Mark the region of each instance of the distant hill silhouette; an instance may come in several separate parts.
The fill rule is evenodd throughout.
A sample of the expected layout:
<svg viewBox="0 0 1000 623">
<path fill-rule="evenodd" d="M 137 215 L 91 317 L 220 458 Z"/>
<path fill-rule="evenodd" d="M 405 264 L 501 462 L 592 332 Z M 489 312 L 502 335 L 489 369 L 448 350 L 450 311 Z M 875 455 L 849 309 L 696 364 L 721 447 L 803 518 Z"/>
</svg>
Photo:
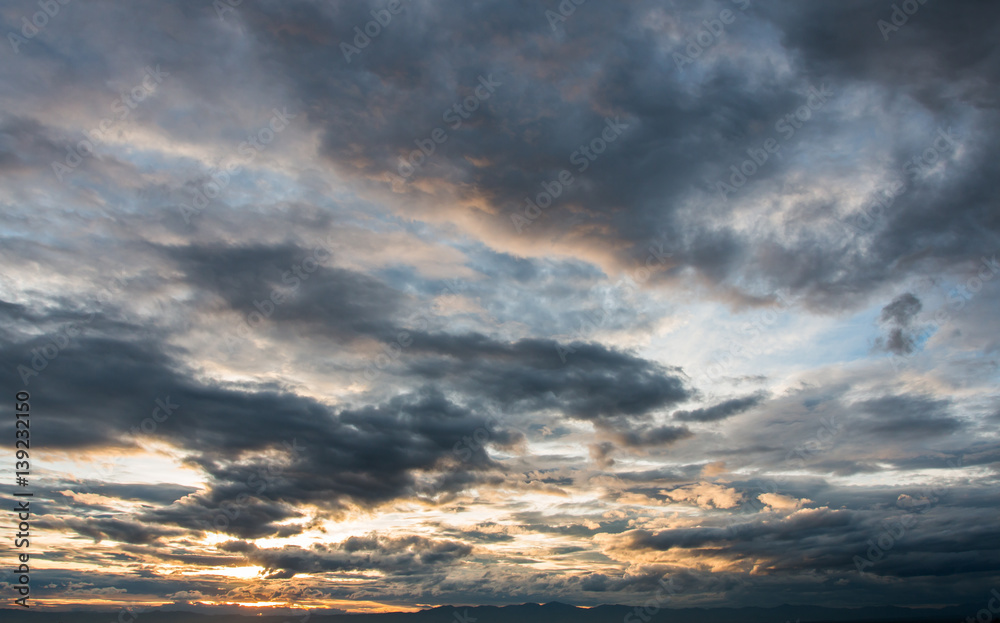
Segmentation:
<svg viewBox="0 0 1000 623">
<path fill-rule="evenodd" d="M 974 615 L 981 606 L 970 605 L 935 609 L 912 609 L 895 607 L 835 608 L 787 605 L 771 608 L 696 608 L 662 609 L 647 620 L 635 614 L 636 606 L 604 605 L 591 608 L 580 608 L 557 602 L 544 604 L 466 607 L 442 606 L 411 613 L 352 614 L 324 614 L 320 611 L 313 611 L 308 623 L 604 623 L 623 623 L 627 617 L 630 623 L 782 623 L 799 621 L 803 623 L 870 622 L 887 623 L 891 622 L 954 623 Z M 177 610 L 157 610 L 138 614 L 133 623 L 299 623 L 302 616 L 254 616 L 250 611 L 246 614 L 207 614 Z M 118 611 L 98 612 L 46 612 L 0 609 L 0 621 L 7 623 L 118 623 Z"/>
</svg>

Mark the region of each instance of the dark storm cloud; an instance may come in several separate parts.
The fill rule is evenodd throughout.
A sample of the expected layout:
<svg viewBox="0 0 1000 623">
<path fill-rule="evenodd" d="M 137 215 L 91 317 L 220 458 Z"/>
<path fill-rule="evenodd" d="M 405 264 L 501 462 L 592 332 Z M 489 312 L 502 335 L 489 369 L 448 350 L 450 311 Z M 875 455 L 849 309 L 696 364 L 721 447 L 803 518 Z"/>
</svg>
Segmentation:
<svg viewBox="0 0 1000 623">
<path fill-rule="evenodd" d="M 141 567 L 129 569 L 121 573 L 111 570 L 98 574 L 90 570 L 62 569 L 51 569 L 47 575 L 47 581 L 54 592 L 60 589 L 80 590 L 75 596 L 70 592 L 71 598 L 87 595 L 88 590 L 117 589 L 103 594 L 102 598 L 119 593 L 125 593 L 134 598 L 138 596 L 149 596 L 161 599 L 165 595 L 186 591 L 200 591 L 207 595 L 220 594 L 219 585 L 207 579 L 203 579 L 196 576 L 161 576 Z M 105 603 L 97 607 L 107 614 L 108 608 Z M 239 560 L 234 557 L 229 561 Z"/>
<path fill-rule="evenodd" d="M 981 464 L 990 464 L 991 446 L 977 439 L 978 424 L 966 414 L 963 403 L 945 394 L 914 390 L 902 391 L 886 380 L 887 386 L 867 385 L 861 396 L 856 393 L 864 381 L 858 376 L 845 383 L 843 379 L 806 385 L 771 396 L 741 416 L 728 419 L 717 434 L 726 440 L 721 444 L 706 433 L 676 448 L 684 451 L 674 459 L 688 461 L 691 467 L 708 458 L 724 462 L 725 471 L 749 470 L 762 476 L 803 470 L 815 475 L 850 475 L 900 470 L 944 469 L 963 456 L 981 456 Z M 876 380 L 893 372 L 888 365 L 885 371 L 876 371 Z M 806 491 L 802 497 L 815 498 Z"/>
<path fill-rule="evenodd" d="M 678 411 L 673 414 L 673 418 L 680 421 L 693 422 L 711 422 L 721 420 L 746 411 L 758 405 L 767 397 L 766 393 L 759 392 L 748 396 L 728 400 L 713 406 L 689 411 Z"/>
<path fill-rule="evenodd" d="M 153 545 L 123 545 L 122 550 L 135 555 L 129 558 L 133 560 L 154 559 L 175 563 L 205 566 L 239 566 L 244 561 L 237 555 L 211 554 L 200 554 L 190 553 L 189 547 L 190 543 L 181 542 L 181 547 L 165 547 Z"/>
<path fill-rule="evenodd" d="M 53 413 L 39 432 L 51 448 L 78 449 L 135 443 L 147 435 L 173 441 L 213 479 L 207 495 L 192 495 L 142 514 L 138 519 L 180 526 L 193 531 L 208 530 L 222 513 L 221 529 L 245 538 L 297 533 L 300 524 L 278 525 L 300 515 L 292 505 L 309 503 L 336 509 L 348 504 L 375 505 L 401 497 L 447 493 L 473 486 L 483 472 L 498 469 L 481 445 L 469 445 L 466 457 L 454 451 L 475 429 L 491 430 L 490 443 L 505 447 L 518 443 L 520 436 L 491 424 L 485 416 L 449 399 L 432 385 L 381 404 L 334 410 L 312 400 L 272 389 L 231 388 L 195 381 L 177 361 L 183 351 L 161 345 L 154 336 L 129 325 L 118 325 L 118 338 L 79 335 L 65 345 L 32 382 L 42 387 L 59 386 L 60 392 L 42 392 L 38 406 Z M 672 369 L 595 344 L 574 344 L 565 364 L 560 360 L 557 342 L 538 339 L 507 343 L 476 335 L 416 334 L 407 352 L 406 374 L 448 389 L 473 405 L 485 400 L 525 413 L 551 409 L 571 418 L 590 421 L 617 434 L 630 446 L 663 445 L 691 435 L 685 428 L 651 426 L 647 420 L 652 412 L 687 399 L 691 394 Z M 245 294 L 296 257 L 290 249 L 225 249 L 213 257 L 197 250 L 189 276 L 203 284 L 202 293 L 218 294 L 236 307 L 254 298 Z M 338 321 L 363 323 L 379 317 L 379 304 L 395 301 L 392 291 L 374 281 L 349 276 L 336 283 L 361 300 L 358 312 L 345 311 Z M 305 304 L 311 296 L 305 286 L 301 301 L 289 301 L 289 325 L 328 322 L 329 306 Z M 279 471 L 281 486 L 258 487 L 271 473 L 268 461 L 246 459 L 273 447 L 287 453 L 289 463 Z M 31 340 L 3 353 L 9 369 L 30 361 Z M 440 471 L 430 489 L 414 480 L 414 470 Z M 282 439 L 274 437 L 275 421 L 281 421 Z M 239 510 L 237 518 L 225 511 L 235 503 Z M 8 310 L 24 316 L 25 310 L 10 305 Z M 61 319 L 65 314 L 53 310 L 49 315 Z M 317 288 L 315 297 L 323 296 L 326 288 Z"/>
<path fill-rule="evenodd" d="M 895 327 L 890 329 L 888 334 L 882 343 L 886 351 L 900 355 L 912 353 L 915 347 L 915 339 L 909 335 L 905 334 L 903 329 L 899 327 Z"/>
<path fill-rule="evenodd" d="M 307 549 L 296 546 L 265 549 L 243 541 L 229 541 L 218 546 L 224 551 L 242 554 L 252 564 L 262 566 L 270 579 L 292 578 L 296 573 L 319 573 L 337 571 L 354 571 L 377 570 L 394 575 L 426 574 L 433 567 L 449 564 L 472 553 L 472 548 L 467 544 L 453 540 L 431 539 L 419 536 L 391 537 L 370 534 L 363 537 L 351 537 L 340 543 L 327 545 L 316 544 Z"/>
<path fill-rule="evenodd" d="M 288 520 L 302 518 L 302 514 L 290 503 L 260 498 L 245 482 L 235 486 L 226 481 L 226 474 L 214 474 L 214 485 L 207 495 L 191 495 L 170 505 L 148 510 L 134 515 L 138 521 L 152 525 L 173 525 L 181 527 L 192 533 L 220 532 L 242 538 L 253 539 L 268 537 L 287 537 L 302 533 L 304 527 L 300 524 L 283 524 Z"/>
<path fill-rule="evenodd" d="M 565 167 L 582 180 L 568 187 L 531 231 L 551 233 L 569 228 L 568 205 L 583 206 L 586 225 L 602 227 L 608 238 L 624 242 L 625 254 L 644 255 L 646 243 L 679 221 L 671 207 L 711 186 L 746 149 L 760 142 L 748 128 L 769 124 L 807 101 L 806 86 L 830 80 L 839 89 L 886 84 L 910 94 L 943 124 L 957 116 L 960 105 L 987 116 L 996 97 L 997 61 L 987 44 L 995 7 L 974 1 L 924 8 L 891 41 L 884 41 L 875 24 L 885 11 L 869 4 L 820 2 L 804 7 L 755 6 L 730 36 L 747 43 L 766 23 L 774 27 L 791 57 L 792 74 L 753 82 L 747 60 L 700 58 L 698 68 L 706 73 L 693 92 L 692 76 L 678 67 L 650 30 L 635 27 L 657 4 L 595 5 L 576 12 L 558 37 L 534 4 L 487 2 L 452 10 L 426 3 L 409 4 L 367 48 L 347 62 L 337 44 L 353 39 L 353 25 L 364 23 L 378 3 L 318 8 L 308 4 L 244 5 L 237 16 L 272 54 L 269 59 L 283 70 L 282 84 L 307 104 L 312 119 L 324 134 L 323 151 L 338 168 L 370 179 L 397 172 L 398 165 L 434 127 L 446 127 L 442 112 L 471 94 L 481 75 L 494 74 L 503 84 L 421 165 L 416 177 L 430 176 L 479 187 L 503 212 L 496 226 L 513 230 L 505 217 Z M 983 117 L 984 141 L 969 139 L 965 163 L 946 181 L 903 196 L 865 253 L 818 236 L 751 240 L 732 230 L 703 228 L 689 223 L 674 247 L 674 259 L 729 287 L 740 274 L 757 277 L 810 296 L 804 303 L 815 306 L 874 290 L 895 277 L 895 260 L 923 251 L 928 265 L 951 265 L 979 251 L 999 225 L 988 204 L 988 182 L 995 177 L 997 158 Z M 630 128 L 583 172 L 569 162 L 572 153 L 600 133 L 608 116 L 621 118 Z M 696 31 L 712 10 L 672 6 L 681 33 Z M 819 141 L 853 129 L 850 122 L 835 125 L 830 118 L 802 131 Z M 781 177 L 796 165 L 790 160 L 770 162 L 750 183 Z M 530 53 L 514 58 L 502 52 L 513 31 Z M 896 145 L 900 171 L 917 142 Z M 960 92 L 956 101 L 930 95 L 929 80 L 937 83 L 933 94 Z M 288 47 L 284 31 L 308 33 Z M 582 89 L 588 98 L 566 98 L 569 89 Z M 491 161 L 489 168 L 473 164 L 478 158 Z M 954 208 L 938 210 L 941 200 Z"/>
<path fill-rule="evenodd" d="M 67 488 L 71 490 L 81 487 L 89 493 L 130 501 L 135 501 L 162 504 L 168 504 L 194 492 L 195 488 L 179 485 L 173 485 L 166 483 L 154 485 L 135 483 L 129 483 L 121 484 L 117 483 L 89 482 L 85 481 L 81 483 L 67 483 Z"/>
<path fill-rule="evenodd" d="M 302 473 L 290 486 L 293 492 L 318 504 L 333 504 L 341 498 L 362 502 L 375 503 L 403 495 L 434 494 L 435 490 L 425 491 L 418 487 L 411 471 L 437 469 L 444 471 L 473 472 L 499 469 L 483 448 L 461 446 L 462 440 L 478 429 L 491 429 L 488 419 L 451 402 L 439 391 L 427 388 L 415 394 L 398 396 L 385 403 L 340 412 L 334 433 L 340 440 L 330 448 L 311 444 L 306 451 L 315 471 Z M 470 484 L 467 478 L 440 481 L 461 488 Z M 460 454 L 455 451 L 456 446 L 469 450 L 468 458 L 460 463 Z"/>
<path fill-rule="evenodd" d="M 829 459 L 816 461 L 810 464 L 809 468 L 816 473 L 827 473 L 839 476 L 849 476 L 859 474 L 878 473 L 876 472 L 886 471 L 886 467 L 882 466 L 875 460 L 870 461 Z M 939 460 L 935 467 L 939 466 Z"/>
<path fill-rule="evenodd" d="M 864 568 L 874 574 L 901 577 L 977 572 L 1000 572 L 1000 567 L 988 552 L 1000 549 L 1000 534 L 995 527 L 982 525 L 972 527 L 954 542 L 953 550 L 946 545 L 950 532 L 964 526 L 971 517 L 983 517 L 983 510 L 939 508 L 921 513 L 908 513 L 906 521 L 900 522 L 904 514 L 898 510 L 880 511 L 855 511 L 820 508 L 801 510 L 785 517 L 761 517 L 724 527 L 705 527 L 657 531 L 633 530 L 617 536 L 616 546 L 628 551 L 679 549 L 694 557 L 713 556 L 721 550 L 732 560 L 745 560 L 772 573 L 809 570 L 844 575 L 857 572 L 854 555 L 864 558 L 869 539 L 878 539 L 890 525 L 897 538 L 874 566 Z M 959 555 L 967 563 L 958 568 L 953 567 Z"/>
<path fill-rule="evenodd" d="M 629 589 L 640 591 L 648 591 L 656 595 L 657 589 L 661 589 L 663 585 L 659 583 L 664 579 L 664 574 L 658 573 L 651 573 L 637 574 L 626 577 L 610 577 L 604 574 L 589 574 L 581 579 L 581 589 L 590 592 L 616 592 Z"/>
<path fill-rule="evenodd" d="M 616 437 L 626 446 L 635 447 L 665 446 L 693 436 L 690 430 L 682 426 L 667 426 L 648 427 L 620 434 Z"/>
<path fill-rule="evenodd" d="M 116 500 L 142 503 L 148 507 L 154 505 L 168 505 L 195 492 L 197 488 L 166 483 L 155 484 L 125 483 L 110 483 L 87 478 L 68 481 L 61 480 L 47 483 L 47 488 L 58 494 L 39 506 L 51 514 L 59 515 L 86 507 L 102 511 L 112 511 L 111 504 Z M 100 499 L 88 502 L 81 498 L 80 494 L 101 496 L 108 499 Z M 114 473 L 114 468 L 110 468 L 107 473 Z"/>
<path fill-rule="evenodd" d="M 90 517 L 86 519 L 71 518 L 67 519 L 44 519 L 38 522 L 39 527 L 52 530 L 68 530 L 92 538 L 96 543 L 104 539 L 130 544 L 144 545 L 160 543 L 165 538 L 183 535 L 183 531 L 154 524 L 152 525 L 136 521 L 119 519 L 108 517 Z"/>
<path fill-rule="evenodd" d="M 309 109 L 310 123 L 323 133 L 323 151 L 340 170 L 375 179 L 396 170 L 400 157 L 416 149 L 414 142 L 442 125 L 442 112 L 475 88 L 479 76 L 494 70 L 505 84 L 437 149 L 419 173 L 477 186 L 508 212 L 568 164 L 569 155 L 602 129 L 605 116 L 617 114 L 633 126 L 579 177 L 587 181 L 573 184 L 534 228 L 565 230 L 568 204 L 585 206 L 587 225 L 598 225 L 608 238 L 623 241 L 624 254 L 643 254 L 647 241 L 679 220 L 672 207 L 707 187 L 756 139 L 748 128 L 772 122 L 807 99 L 803 87 L 830 78 L 839 88 L 886 84 L 915 98 L 935 119 L 926 135 L 932 140 L 937 125 L 959 117 L 962 107 L 981 117 L 969 118 L 985 132 L 969 135 L 962 166 L 944 182 L 902 196 L 865 252 L 813 236 L 799 240 L 749 239 L 734 231 L 689 225 L 674 251 L 674 259 L 729 287 L 739 275 L 754 276 L 811 295 L 806 304 L 849 304 L 833 298 L 860 296 L 898 276 L 898 259 L 926 251 L 925 265 L 950 265 L 977 253 L 998 224 L 987 203 L 997 160 L 987 118 L 996 99 L 997 61 L 987 42 L 995 32 L 994 7 L 986 2 L 958 2 L 925 7 L 887 42 L 875 26 L 887 9 L 864 3 L 816 2 L 805 7 L 753 6 L 727 34 L 744 44 L 770 25 L 789 54 L 790 74 L 751 82 L 754 68 L 745 60 L 715 56 L 697 61 L 702 77 L 676 68 L 672 55 L 717 7 L 669 7 L 683 40 L 662 44 L 654 30 L 638 27 L 659 4 L 588 5 L 556 34 L 536 4 L 490 2 L 445 8 L 431 3 L 409 3 L 371 44 L 348 62 L 338 44 L 354 39 L 354 26 L 366 23 L 379 2 L 318 6 L 306 2 L 277 4 L 244 2 L 227 20 L 219 20 L 210 7 L 157 7 L 176 42 L 144 26 L 124 34 L 123 46 L 150 47 L 141 60 L 181 44 L 207 54 L 213 50 L 209 43 L 232 22 L 246 28 L 256 43 L 243 64 L 231 67 L 234 76 L 244 76 L 254 68 Z M 175 84 L 213 96 L 224 73 L 176 58 Z M 199 128 L 174 120 L 164 126 L 181 140 L 198 136 Z M 848 121 L 839 126 L 818 122 L 814 130 L 830 137 L 856 129 Z M 781 175 L 793 164 L 789 158 L 756 175 L 753 183 Z M 901 168 L 921 139 L 908 137 L 896 148 Z M 504 54 L 513 32 L 529 54 Z M 108 68 L 87 63 L 88 77 L 103 78 Z M 476 166 L 471 160 L 490 160 L 490 167 Z M 588 97 L 567 98 L 576 89 Z M 943 200 L 953 209 L 938 210 Z"/>
<path fill-rule="evenodd" d="M 888 330 L 887 334 L 876 342 L 877 347 L 898 355 L 905 355 L 913 352 L 916 344 L 916 338 L 910 329 L 915 318 L 923 307 L 921 301 L 911 293 L 907 292 L 897 297 L 882 309 L 880 320 Z"/>
<path fill-rule="evenodd" d="M 855 0 L 823 0 L 813 3 L 789 6 L 761 3 L 757 8 L 763 16 L 781 29 L 783 45 L 788 49 L 800 53 L 804 71 L 825 71 L 854 79 L 889 84 L 910 90 L 936 104 L 932 109 L 949 105 L 945 101 L 950 95 L 942 86 L 948 83 L 960 84 L 965 91 L 960 97 L 978 105 L 996 102 L 994 86 L 977 80 L 998 68 L 998 61 L 991 46 L 989 33 L 996 32 L 1000 8 L 992 4 L 969 0 L 946 4 L 920 3 L 918 14 L 907 20 L 905 27 L 883 33 L 878 21 L 890 22 L 892 7 Z M 968 36 L 973 31 L 980 36 Z"/>
<path fill-rule="evenodd" d="M 962 429 L 962 421 L 949 413 L 949 401 L 918 396 L 897 395 L 865 401 L 852 405 L 868 416 L 863 422 L 864 427 L 869 431 L 876 433 L 908 436 L 935 437 L 950 434 Z"/>
<path fill-rule="evenodd" d="M 923 308 L 920 300 L 911 293 L 904 293 L 896 298 L 888 305 L 883 308 L 880 317 L 883 322 L 890 322 L 902 326 L 908 326 L 915 316 Z"/>
<path fill-rule="evenodd" d="M 228 307 L 245 317 L 252 313 L 267 314 L 277 322 L 293 325 L 296 329 L 321 334 L 342 340 L 365 336 L 389 339 L 396 336 L 390 333 L 390 321 L 406 299 L 401 293 L 362 273 L 321 265 L 333 256 L 328 249 L 304 249 L 290 244 L 282 246 L 228 247 L 176 247 L 165 250 L 184 270 L 187 282 L 197 287 L 204 294 L 214 294 L 222 298 Z"/>
<path fill-rule="evenodd" d="M 913 98 L 930 119 L 920 132 L 897 134 L 892 150 L 893 162 L 889 168 L 906 188 L 877 221 L 863 253 L 823 246 L 808 255 L 810 290 L 816 295 L 871 290 L 901 272 L 956 266 L 992 248 L 1000 221 L 988 204 L 990 182 L 997 174 L 997 150 L 994 136 L 1000 62 L 988 43 L 998 34 L 997 5 L 970 1 L 944 4 L 921 4 L 920 11 L 886 41 L 878 30 L 877 20 L 888 20 L 893 8 L 861 2 L 819 2 L 789 7 L 761 4 L 760 12 L 781 29 L 783 45 L 800 58 L 802 75 L 828 74 L 843 84 L 866 84 L 886 88 L 886 104 L 902 96 Z M 932 148 L 938 152 L 925 157 L 946 162 L 954 156 L 956 134 L 964 151 L 962 164 L 949 165 L 942 179 L 913 176 L 910 161 Z M 972 132 L 963 134 L 956 126 L 963 121 Z M 941 138 L 940 129 L 951 136 L 951 143 Z M 832 272 L 838 268 L 847 270 L 839 276 Z M 866 209 L 874 202 L 866 198 Z"/>
<path fill-rule="evenodd" d="M 299 526 L 278 526 L 274 523 L 299 515 L 290 504 L 313 503 L 336 508 L 349 502 L 368 506 L 421 492 L 411 471 L 459 469 L 463 472 L 496 469 L 483 447 L 469 447 L 469 456 L 460 464 L 454 447 L 476 430 L 490 425 L 485 416 L 477 415 L 447 400 L 440 392 L 429 388 L 415 394 L 397 396 L 385 404 L 335 411 L 310 399 L 283 392 L 229 389 L 192 380 L 154 340 L 128 342 L 123 335 L 118 339 L 88 337 L 76 339 L 49 362 L 29 388 L 38 396 L 33 405 L 53 415 L 38 424 L 37 436 L 53 449 L 90 449 L 116 445 L 128 446 L 144 436 L 169 440 L 212 477 L 213 489 L 209 496 L 190 496 L 144 515 L 145 520 L 166 522 L 196 530 L 204 529 L 236 500 L 240 517 L 227 519 L 225 528 L 248 538 L 299 530 Z M 276 467 L 264 460 L 246 461 L 255 454 L 274 449 L 287 453 L 290 464 Z M 4 368 L 12 370 L 27 356 L 22 348 L 3 350 Z M 467 478 L 440 481 L 446 487 L 469 486 Z M 514 436 L 497 430 L 497 443 L 513 443 Z M 282 487 L 264 487 L 269 478 L 282 478 Z M 43 391 L 49 387 L 59 387 L 59 391 Z"/>
<path fill-rule="evenodd" d="M 690 480 L 694 478 L 700 473 L 704 466 L 702 465 L 688 465 L 690 466 L 672 467 L 662 467 L 655 469 L 640 471 L 620 471 L 615 473 L 615 478 L 630 482 L 655 483 L 667 484 L 681 482 Z"/>
<path fill-rule="evenodd" d="M 65 145 L 61 145 L 52 139 L 47 128 L 37 120 L 24 117 L 7 116 L 0 119 L 0 176 L 4 177 L 11 176 L 31 170 L 37 167 L 48 167 L 50 159 L 65 157 Z"/>
<path fill-rule="evenodd" d="M 517 411 L 557 410 L 569 418 L 591 421 L 603 429 L 621 429 L 630 426 L 633 420 L 641 422 L 653 412 L 689 399 L 693 394 L 678 374 L 678 370 L 594 343 L 575 343 L 568 345 L 545 339 L 523 339 L 513 343 L 500 342 L 478 334 L 457 335 L 421 333 L 414 335 L 408 372 L 425 378 L 445 380 L 471 395 L 487 397 Z M 650 435 L 665 437 L 669 431 L 664 430 Z"/>
</svg>

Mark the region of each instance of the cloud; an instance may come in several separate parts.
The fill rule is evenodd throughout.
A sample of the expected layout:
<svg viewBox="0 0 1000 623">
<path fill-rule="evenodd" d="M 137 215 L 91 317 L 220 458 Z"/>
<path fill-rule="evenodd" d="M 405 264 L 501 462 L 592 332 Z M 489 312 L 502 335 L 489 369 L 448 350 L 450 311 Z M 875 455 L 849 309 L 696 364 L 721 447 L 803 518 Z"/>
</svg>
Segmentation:
<svg viewBox="0 0 1000 623">
<path fill-rule="evenodd" d="M 911 293 L 907 292 L 899 296 L 882 309 L 881 318 L 882 322 L 892 322 L 901 326 L 908 326 L 915 316 L 921 311 L 922 307 L 921 301 Z"/>
<path fill-rule="evenodd" d="M 50 519 L 39 522 L 39 527 L 54 530 L 69 530 L 91 538 L 96 542 L 108 540 L 124 543 L 145 545 L 159 543 L 165 538 L 182 535 L 184 531 L 153 525 L 145 524 L 141 522 L 106 517 L 104 518 L 72 519 L 61 520 L 57 519 Z"/>
<path fill-rule="evenodd" d="M 592 422 L 600 429 L 621 430 L 633 421 L 642 421 L 653 412 L 683 401 L 692 395 L 678 370 L 594 343 L 574 343 L 567 345 L 544 339 L 523 339 L 511 344 L 497 341 L 478 334 L 458 335 L 417 333 L 408 352 L 413 359 L 406 372 L 445 381 L 469 394 L 495 400 L 505 408 L 526 412 L 556 410 L 568 418 Z M 664 440 L 677 436 L 677 430 L 662 429 L 649 437 Z M 571 348 L 564 362 L 559 354 Z"/>
<path fill-rule="evenodd" d="M 678 411 L 673 414 L 674 420 L 689 422 L 709 422 L 718 421 L 746 411 L 760 404 L 768 396 L 764 391 L 743 397 L 731 399 L 710 407 L 687 411 Z"/>
<path fill-rule="evenodd" d="M 736 507 L 743 499 L 743 495 L 735 489 L 707 482 L 702 482 L 690 485 L 667 491 L 660 492 L 676 502 L 690 502 L 702 508 L 713 508 L 728 509 Z"/>
<path fill-rule="evenodd" d="M 798 499 L 784 495 L 772 493 L 765 493 L 757 496 L 757 499 L 772 509 L 781 510 L 796 510 L 813 501 L 806 499 Z"/>
<path fill-rule="evenodd" d="M 666 573 L 684 587 L 676 605 L 881 604 L 929 605 L 978 599 L 997 583 L 995 389 L 997 289 L 991 284 L 1000 220 L 997 211 L 1000 5 L 968 0 L 924 3 L 899 31 L 879 31 L 893 8 L 854 0 L 799 3 L 585 3 L 554 30 L 538 2 L 444 3 L 411 0 L 357 55 L 343 52 L 385 3 L 243 2 L 220 18 L 212 4 L 136 2 L 73 4 L 73 20 L 60 13 L 1 65 L 0 201 L 0 368 L 31 392 L 36 444 L 52 457 L 36 483 L 61 495 L 37 498 L 41 527 L 53 535 L 45 579 L 52 602 L 78 603 L 90 596 L 139 602 L 289 603 L 346 609 L 561 600 L 580 604 L 643 603 Z M 703 353 L 723 352 L 785 295 L 790 300 L 759 353 L 749 353 L 720 381 L 697 376 Z M 918 522 L 863 576 L 851 560 L 906 512 Z M 690 65 L 675 61 L 726 8 L 737 17 Z M 113 103 L 140 81 L 148 65 L 170 75 L 135 107 Z M 262 134 L 276 107 L 296 116 L 250 159 L 242 143 Z M 951 313 L 926 341 L 921 314 L 945 307 Z M 180 214 L 198 190 L 214 196 L 192 219 Z M 886 366 L 880 352 L 918 356 L 902 371 Z M 546 203 L 521 234 L 510 218 Z M 11 32 L 20 28 L 18 11 L 3 12 Z M 75 474 L 115 461 L 104 476 Z M 251 565 L 268 569 L 264 578 L 241 577 Z M 58 177 L 52 165 L 73 160 L 72 172 Z M 239 155 L 240 170 L 219 169 Z"/>
<path fill-rule="evenodd" d="M 932 437 L 954 433 L 962 428 L 962 422 L 948 412 L 949 400 L 935 399 L 922 396 L 911 396 L 897 395 L 862 401 L 854 406 L 868 416 L 864 422 L 864 427 L 871 432 L 880 433 L 889 433 L 906 436 Z"/>
<path fill-rule="evenodd" d="M 235 247 L 219 246 L 175 247 L 166 249 L 166 254 L 176 261 L 187 279 L 210 305 L 212 294 L 220 297 L 228 309 L 236 312 L 249 324 L 257 325 L 262 321 L 249 318 L 250 314 L 265 315 L 280 326 L 293 325 L 299 331 L 340 341 L 366 336 L 389 340 L 395 338 L 392 321 L 406 299 L 402 294 L 363 273 L 320 264 L 332 254 L 325 248 L 322 253 L 292 245 L 274 246 Z"/>
<path fill-rule="evenodd" d="M 922 304 L 918 298 L 911 293 L 904 293 L 896 298 L 882 309 L 880 320 L 888 330 L 887 334 L 876 342 L 876 347 L 897 355 L 907 355 L 915 351 L 917 337 L 911 333 L 910 328 L 915 318 L 922 308 Z"/>
<path fill-rule="evenodd" d="M 299 573 L 317 573 L 333 571 L 365 571 L 376 570 L 395 575 L 409 575 L 425 573 L 431 568 L 452 563 L 471 554 L 473 549 L 466 544 L 452 540 L 432 539 L 417 536 L 401 537 L 386 537 L 372 533 L 363 537 L 351 537 L 337 544 L 317 545 L 307 549 L 296 546 L 287 546 L 279 548 L 260 548 L 244 541 L 230 541 L 220 544 L 220 550 L 242 554 L 249 563 L 263 567 L 267 579 L 288 579 Z"/>
</svg>

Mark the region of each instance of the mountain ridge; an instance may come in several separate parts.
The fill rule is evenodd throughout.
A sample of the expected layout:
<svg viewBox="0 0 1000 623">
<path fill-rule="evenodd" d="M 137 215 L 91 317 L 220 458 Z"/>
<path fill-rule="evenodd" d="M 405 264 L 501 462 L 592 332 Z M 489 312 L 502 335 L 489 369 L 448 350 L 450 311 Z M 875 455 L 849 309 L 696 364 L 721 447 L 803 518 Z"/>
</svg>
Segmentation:
<svg viewBox="0 0 1000 623">
<path fill-rule="evenodd" d="M 879 606 L 852 608 L 785 605 L 769 607 L 702 607 L 646 609 L 643 605 L 604 604 L 590 607 L 580 607 L 560 602 L 466 606 L 444 605 L 413 612 L 396 612 L 353 614 L 327 611 L 313 611 L 307 620 L 311 623 L 331 622 L 342 623 L 421 623 L 428 621 L 459 623 L 604 623 L 764 623 L 804 623 L 936 621 L 960 621 L 976 613 L 979 607 L 974 605 L 955 605 L 936 608 L 912 608 L 897 606 Z M 212 613 L 195 609 L 171 608 L 153 610 L 135 614 L 133 623 L 248 623 L 248 616 L 263 623 L 303 623 L 304 614 L 282 615 L 266 614 L 264 610 L 249 610 L 238 613 Z M 0 618 L 9 623 L 115 623 L 120 611 L 29 611 L 0 608 Z"/>
</svg>

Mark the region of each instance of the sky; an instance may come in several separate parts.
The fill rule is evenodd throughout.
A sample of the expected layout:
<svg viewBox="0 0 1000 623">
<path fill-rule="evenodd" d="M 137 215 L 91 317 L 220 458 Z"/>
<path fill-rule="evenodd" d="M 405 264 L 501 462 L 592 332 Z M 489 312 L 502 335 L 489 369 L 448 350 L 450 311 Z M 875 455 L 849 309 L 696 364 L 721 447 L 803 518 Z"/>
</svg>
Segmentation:
<svg viewBox="0 0 1000 623">
<path fill-rule="evenodd" d="M 668 581 L 672 606 L 934 606 L 985 601 L 1000 583 L 998 334 L 1000 219 L 995 191 L 1000 169 L 1000 3 L 961 0 L 851 1 L 370 0 L 57 1 L 12 0 L 0 8 L 0 379 L 7 405 L 19 391 L 31 394 L 32 605 L 42 609 L 180 605 L 217 612 L 247 606 L 375 612 L 437 606 L 561 601 L 582 606 L 643 603 Z M 4 499 L 15 499 L 13 451 L 0 466 Z M 15 416 L 8 406 L 1 424 L 12 441 Z M 5 567 L 19 552 L 5 536 Z"/>
</svg>

